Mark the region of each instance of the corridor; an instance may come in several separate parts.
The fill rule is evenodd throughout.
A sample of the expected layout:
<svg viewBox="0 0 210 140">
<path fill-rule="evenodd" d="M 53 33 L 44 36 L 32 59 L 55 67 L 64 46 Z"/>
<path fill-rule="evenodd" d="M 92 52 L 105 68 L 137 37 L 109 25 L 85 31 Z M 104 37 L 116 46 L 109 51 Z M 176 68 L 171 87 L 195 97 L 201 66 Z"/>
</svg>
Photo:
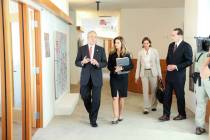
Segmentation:
<svg viewBox="0 0 210 140">
<path fill-rule="evenodd" d="M 87 114 L 84 108 L 82 100 L 80 99 L 78 104 L 71 116 L 63 116 L 55 117 L 51 122 L 46 128 L 40 129 L 37 132 L 33 137 L 33 140 L 96 140 L 106 140 L 110 139 L 114 140 L 126 140 L 130 139 L 135 140 L 139 139 L 144 140 L 168 140 L 170 137 L 170 140 L 207 140 L 209 135 L 205 134 L 201 136 L 196 136 L 194 133 L 195 128 L 194 123 L 194 117 L 191 112 L 188 111 L 188 119 L 183 121 L 174 121 L 172 120 L 168 122 L 159 122 L 157 118 L 161 116 L 162 110 L 162 106 L 159 104 L 157 112 L 151 112 L 147 115 L 142 115 L 143 96 L 138 94 L 130 93 L 127 99 L 126 104 L 126 108 L 124 117 L 123 121 L 116 125 L 111 125 L 112 115 L 112 106 L 109 85 L 108 81 L 106 81 L 103 86 L 101 106 L 98 119 L 98 123 L 99 127 L 95 128 L 90 127 Z M 172 116 L 173 118 L 176 114 L 176 103 L 173 103 Z M 70 88 L 72 92 L 78 91 L 78 87 Z"/>
<path fill-rule="evenodd" d="M 192 75 L 196 70 L 194 65 L 189 66 L 196 55 L 203 51 L 204 40 L 210 40 L 210 17 L 210 4 L 210 0 L 0 0 L 0 119 L 0 140 L 124 140 L 210 140 L 210 97 L 207 104 L 204 104 L 202 113 L 206 110 L 205 118 L 205 128 L 207 133 L 196 135 L 194 130 L 201 130 L 195 121 L 196 107 L 199 107 L 196 87 L 193 80 Z M 171 120 L 166 122 L 159 122 L 158 118 L 162 115 L 163 109 L 162 104 L 158 105 L 156 112 L 150 112 L 146 115 L 143 114 L 143 95 L 139 93 L 145 89 L 142 72 L 152 71 L 153 76 L 166 80 L 166 74 L 170 71 L 175 71 L 172 80 L 176 81 L 174 85 L 181 89 L 182 93 L 176 90 L 182 99 L 184 94 L 187 114 L 187 120 L 174 121 L 173 117 L 178 116 L 176 98 L 173 99 Z M 117 63 L 117 57 L 109 62 L 118 73 L 129 71 L 128 82 L 120 79 L 121 87 L 128 87 L 129 94 L 126 100 L 123 121 L 116 125 L 111 124 L 113 117 L 112 100 L 109 82 L 110 72 L 105 65 L 114 52 L 121 58 L 129 56 L 130 69 L 132 61 L 133 68 L 128 70 L 123 66 L 129 66 Z M 90 126 L 89 118 L 79 94 L 80 90 L 79 83 L 92 81 L 97 87 L 101 85 L 101 72 L 103 73 L 104 84 L 102 89 L 101 104 L 97 122 L 99 127 L 95 128 Z M 178 45 L 183 42 L 187 44 L 190 53 Z M 176 52 L 169 48 L 178 46 L 184 51 Z M 92 126 L 96 126 L 95 122 L 93 109 L 91 114 Z M 172 56 L 173 61 L 168 63 L 168 56 Z M 94 107 L 98 108 L 98 96 L 96 101 Z M 185 107 L 183 101 L 180 106 L 180 110 Z M 176 55 L 183 57 L 183 61 L 179 60 Z M 190 61 L 185 63 L 186 56 Z M 91 41 L 89 32 L 93 35 Z M 179 33 L 173 29 L 179 29 Z M 186 70 L 183 64 L 187 64 Z M 149 39 L 144 43 L 145 38 Z M 179 37 L 175 41 L 174 37 Z M 116 38 L 119 45 L 117 47 Z M 177 83 L 182 83 L 179 87 Z M 184 113 L 180 113 L 185 118 Z M 145 55 L 140 56 L 141 52 Z M 177 45 L 169 45 L 174 43 Z M 87 63 L 83 63 L 85 59 Z"/>
</svg>

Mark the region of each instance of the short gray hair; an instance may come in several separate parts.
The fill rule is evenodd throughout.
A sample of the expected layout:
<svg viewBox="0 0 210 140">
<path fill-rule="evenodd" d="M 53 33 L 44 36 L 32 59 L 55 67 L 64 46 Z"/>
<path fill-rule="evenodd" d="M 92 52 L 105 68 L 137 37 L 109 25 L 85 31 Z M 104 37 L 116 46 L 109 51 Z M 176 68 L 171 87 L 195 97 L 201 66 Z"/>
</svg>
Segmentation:
<svg viewBox="0 0 210 140">
<path fill-rule="evenodd" d="M 92 33 L 96 34 L 97 37 L 97 35 L 96 31 L 92 30 L 88 32 L 87 36 L 90 36 L 88 35 Z"/>
</svg>

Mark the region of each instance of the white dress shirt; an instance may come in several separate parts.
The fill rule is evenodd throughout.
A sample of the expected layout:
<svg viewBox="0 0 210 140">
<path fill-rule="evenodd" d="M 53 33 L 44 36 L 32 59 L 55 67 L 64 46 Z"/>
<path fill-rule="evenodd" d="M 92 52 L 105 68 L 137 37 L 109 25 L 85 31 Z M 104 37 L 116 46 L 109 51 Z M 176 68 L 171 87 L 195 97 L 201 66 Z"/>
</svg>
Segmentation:
<svg viewBox="0 0 210 140">
<path fill-rule="evenodd" d="M 144 48 L 144 55 L 143 60 L 144 58 L 145 69 L 151 69 L 151 52 L 150 48 L 147 52 Z"/>
<path fill-rule="evenodd" d="M 182 39 L 179 41 L 174 43 L 177 45 L 177 49 L 178 47 L 183 40 Z"/>
</svg>

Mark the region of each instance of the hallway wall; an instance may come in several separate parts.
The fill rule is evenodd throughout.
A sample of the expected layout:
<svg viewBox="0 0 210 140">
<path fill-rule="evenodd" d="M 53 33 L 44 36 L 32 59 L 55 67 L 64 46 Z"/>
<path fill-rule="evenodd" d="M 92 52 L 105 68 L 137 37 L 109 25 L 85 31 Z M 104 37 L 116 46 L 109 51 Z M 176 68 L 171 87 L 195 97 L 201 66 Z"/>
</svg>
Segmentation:
<svg viewBox="0 0 210 140">
<path fill-rule="evenodd" d="M 27 4 L 32 6 L 41 11 L 41 34 L 42 62 L 42 73 L 43 99 L 43 127 L 47 126 L 54 116 L 55 112 L 55 101 L 56 103 L 55 96 L 55 78 L 54 74 L 55 70 L 54 65 L 54 57 L 55 51 L 54 51 L 56 43 L 55 38 L 56 40 L 56 34 L 55 36 L 56 31 L 62 32 L 62 33 L 66 34 L 67 40 L 67 70 L 67 88 L 64 94 L 66 94 L 70 92 L 70 44 L 69 37 L 70 39 L 70 25 L 60 19 L 47 10 L 37 4 L 31 0 L 23 0 L 23 2 L 27 3 Z M 68 15 L 69 15 L 69 5 L 67 4 L 68 0 L 61 0 L 64 1 L 58 0 L 51 0 L 52 2 L 64 12 Z M 45 54 L 45 46 L 44 33 L 48 33 L 49 35 L 50 56 L 51 57 L 46 57 Z"/>
<path fill-rule="evenodd" d="M 53 117 L 54 116 L 55 102 L 55 89 L 54 64 L 54 55 L 55 51 L 54 50 L 56 42 L 55 41 L 55 32 L 58 31 L 66 34 L 67 36 L 67 63 L 68 61 L 67 68 L 67 78 L 67 87 L 68 87 L 65 94 L 70 92 L 70 60 L 69 36 L 69 25 L 68 25 L 64 22 L 60 20 L 49 12 L 45 10 L 44 9 L 41 13 L 41 17 L 42 37 L 42 49 L 43 77 L 43 118 L 44 126 L 46 126 Z M 45 57 L 45 50 L 44 33 L 49 33 L 50 56 L 51 57 Z"/>
<path fill-rule="evenodd" d="M 168 46 L 168 45 L 171 41 L 170 34 L 174 27 L 179 27 L 183 28 L 184 22 L 184 9 L 182 8 L 154 8 L 152 9 L 122 9 L 121 12 L 121 27 L 120 29 L 121 35 L 125 37 L 125 40 L 127 44 L 129 51 L 133 54 L 134 58 L 136 58 L 138 53 L 139 47 L 142 47 L 141 42 L 143 37 L 146 36 L 150 37 L 150 38 L 152 42 L 152 47 L 157 48 L 161 58 L 165 60 L 167 52 Z"/>
<path fill-rule="evenodd" d="M 80 79 L 79 76 L 80 78 L 80 73 L 81 69 L 75 66 L 75 61 L 78 49 L 78 43 L 77 45 L 78 41 L 77 43 L 79 36 L 79 34 L 76 28 L 76 11 L 71 9 L 70 9 L 69 13 L 71 17 L 74 22 L 73 25 L 70 26 L 70 39 L 69 37 L 70 41 L 70 61 L 71 59 L 70 64 L 71 69 L 70 72 L 70 83 L 73 84 L 78 84 Z"/>
</svg>

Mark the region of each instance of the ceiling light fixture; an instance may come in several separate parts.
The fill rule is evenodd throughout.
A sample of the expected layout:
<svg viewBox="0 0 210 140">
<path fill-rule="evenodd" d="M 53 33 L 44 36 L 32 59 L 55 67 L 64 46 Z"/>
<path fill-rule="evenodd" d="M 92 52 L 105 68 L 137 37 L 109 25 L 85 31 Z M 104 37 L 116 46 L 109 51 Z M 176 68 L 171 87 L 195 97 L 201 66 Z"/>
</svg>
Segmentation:
<svg viewBox="0 0 210 140">
<path fill-rule="evenodd" d="M 98 12 L 100 8 L 100 2 L 101 4 L 100 0 L 96 0 L 97 10 Z"/>
</svg>

